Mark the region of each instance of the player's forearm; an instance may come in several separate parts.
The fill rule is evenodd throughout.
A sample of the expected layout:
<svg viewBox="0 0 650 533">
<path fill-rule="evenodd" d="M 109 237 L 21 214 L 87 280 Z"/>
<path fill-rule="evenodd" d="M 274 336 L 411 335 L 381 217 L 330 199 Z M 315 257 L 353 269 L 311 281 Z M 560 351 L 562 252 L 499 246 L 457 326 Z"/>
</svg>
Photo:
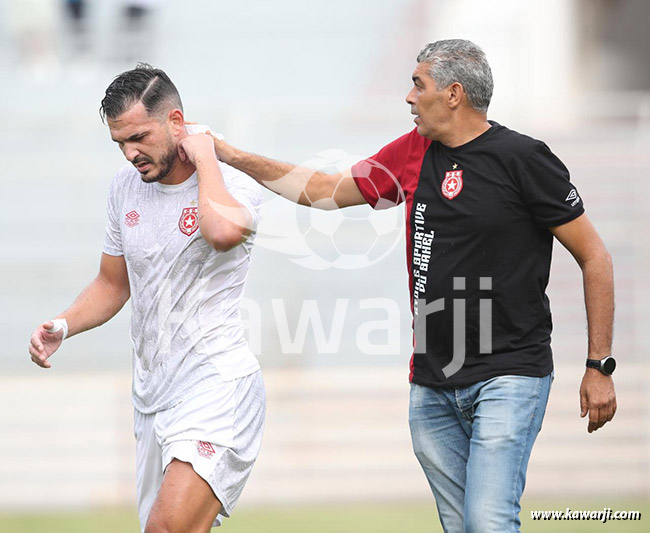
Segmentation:
<svg viewBox="0 0 650 533">
<path fill-rule="evenodd" d="M 212 153 L 211 157 L 197 158 L 196 163 L 199 187 L 198 211 L 199 221 L 199 227 L 204 238 L 217 250 L 226 251 L 242 242 L 252 232 L 252 217 L 247 208 L 243 206 L 230 194 L 225 185 L 217 160 Z"/>
<path fill-rule="evenodd" d="M 85 288 L 69 308 L 55 318 L 65 318 L 68 324 L 68 337 L 91 329 L 101 325 L 108 321 L 120 311 L 130 296 L 129 288 L 119 288 L 112 285 L 105 280 L 98 276 L 89 286 Z"/>
<path fill-rule="evenodd" d="M 585 262 L 581 265 L 583 273 L 585 298 L 588 326 L 588 357 L 596 359 L 600 359 L 611 354 L 612 344 L 614 312 L 614 289 L 612 259 L 604 248 L 599 254 Z"/>
<path fill-rule="evenodd" d="M 245 152 L 230 146 L 226 163 L 249 175 L 259 183 L 273 192 L 301 205 L 310 206 L 316 201 L 332 197 L 334 192 L 327 175 L 311 169 L 271 159 L 258 155 Z"/>
</svg>

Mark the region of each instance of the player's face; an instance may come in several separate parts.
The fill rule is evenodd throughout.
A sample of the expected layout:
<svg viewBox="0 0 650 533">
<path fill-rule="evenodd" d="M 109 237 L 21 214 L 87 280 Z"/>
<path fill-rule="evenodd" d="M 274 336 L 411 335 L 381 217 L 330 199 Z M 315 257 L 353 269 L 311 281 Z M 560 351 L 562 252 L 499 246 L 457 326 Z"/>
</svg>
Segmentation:
<svg viewBox="0 0 650 533">
<path fill-rule="evenodd" d="M 411 113 L 416 116 L 414 120 L 419 134 L 433 140 L 439 140 L 440 134 L 449 118 L 449 108 L 447 104 L 447 93 L 446 89 L 438 90 L 435 82 L 429 75 L 430 64 L 426 62 L 420 62 L 416 68 L 412 77 L 414 85 L 405 100 L 411 107 Z"/>
<path fill-rule="evenodd" d="M 166 178 L 172 171 L 175 165 L 179 162 L 177 145 L 166 120 L 148 114 L 142 103 L 137 103 L 114 120 L 109 119 L 108 123 L 112 139 L 117 142 L 126 159 L 131 162 L 140 173 L 143 181 L 149 183 L 160 181 Z"/>
</svg>

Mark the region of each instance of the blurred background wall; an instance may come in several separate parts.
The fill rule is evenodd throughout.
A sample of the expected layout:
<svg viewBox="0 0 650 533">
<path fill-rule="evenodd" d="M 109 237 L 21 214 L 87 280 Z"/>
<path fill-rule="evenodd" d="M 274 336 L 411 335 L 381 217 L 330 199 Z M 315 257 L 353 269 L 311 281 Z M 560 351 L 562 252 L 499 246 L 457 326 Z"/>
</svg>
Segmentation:
<svg viewBox="0 0 650 533">
<path fill-rule="evenodd" d="M 650 6 L 645 0 L 377 0 L 371 4 L 358 0 L 253 2 L 88 0 L 82 4 L 50 0 L 0 0 L 0 144 L 2 187 L 0 218 L 0 509 L 126 504 L 134 503 L 133 440 L 131 431 L 129 309 L 101 328 L 67 341 L 47 372 L 30 363 L 26 345 L 33 327 L 63 310 L 96 273 L 103 237 L 106 192 L 113 174 L 125 162 L 97 114 L 104 89 L 115 75 L 143 60 L 165 69 L 180 89 L 188 119 L 208 124 L 241 148 L 323 169 L 341 168 L 371 154 L 414 126 L 405 99 L 417 53 L 425 43 L 444 38 L 469 38 L 483 47 L 494 70 L 495 94 L 488 118 L 546 141 L 570 169 L 591 217 L 613 255 L 616 270 L 617 312 L 615 351 L 620 363 L 616 378 L 620 409 L 614 422 L 591 436 L 578 416 L 578 388 L 587 345 L 579 268 L 561 246 L 556 247 L 549 293 L 554 311 L 556 378 L 547 417 L 529 468 L 527 495 L 577 496 L 650 495 L 650 400 L 647 327 L 650 322 L 650 243 L 646 202 L 650 192 Z M 410 449 L 407 423 L 408 369 L 411 336 L 401 208 L 381 214 L 362 207 L 322 216 L 268 195 L 243 309 L 251 343 L 265 371 L 269 404 L 265 444 L 241 504 L 430 499 L 429 490 Z"/>
</svg>

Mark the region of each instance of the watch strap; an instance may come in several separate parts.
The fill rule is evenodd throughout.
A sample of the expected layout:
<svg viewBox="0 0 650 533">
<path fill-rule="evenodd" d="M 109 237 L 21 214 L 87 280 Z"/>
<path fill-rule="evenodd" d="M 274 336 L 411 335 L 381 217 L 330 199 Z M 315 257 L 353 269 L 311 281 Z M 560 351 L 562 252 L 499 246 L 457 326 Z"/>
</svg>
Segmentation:
<svg viewBox="0 0 650 533">
<path fill-rule="evenodd" d="M 610 355 L 609 355 L 599 360 L 595 359 L 587 359 L 586 364 L 587 368 L 594 368 L 606 375 L 611 376 L 616 368 L 616 360 Z"/>
</svg>

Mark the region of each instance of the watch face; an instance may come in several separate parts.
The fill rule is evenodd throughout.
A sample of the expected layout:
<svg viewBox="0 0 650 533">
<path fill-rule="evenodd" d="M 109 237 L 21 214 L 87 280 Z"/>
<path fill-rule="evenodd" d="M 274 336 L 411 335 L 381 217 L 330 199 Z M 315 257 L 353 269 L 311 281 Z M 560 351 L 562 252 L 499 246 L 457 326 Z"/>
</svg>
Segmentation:
<svg viewBox="0 0 650 533">
<path fill-rule="evenodd" d="M 603 361 L 602 365 L 604 372 L 611 375 L 614 371 L 616 367 L 616 362 L 614 358 L 610 357 Z"/>
</svg>

